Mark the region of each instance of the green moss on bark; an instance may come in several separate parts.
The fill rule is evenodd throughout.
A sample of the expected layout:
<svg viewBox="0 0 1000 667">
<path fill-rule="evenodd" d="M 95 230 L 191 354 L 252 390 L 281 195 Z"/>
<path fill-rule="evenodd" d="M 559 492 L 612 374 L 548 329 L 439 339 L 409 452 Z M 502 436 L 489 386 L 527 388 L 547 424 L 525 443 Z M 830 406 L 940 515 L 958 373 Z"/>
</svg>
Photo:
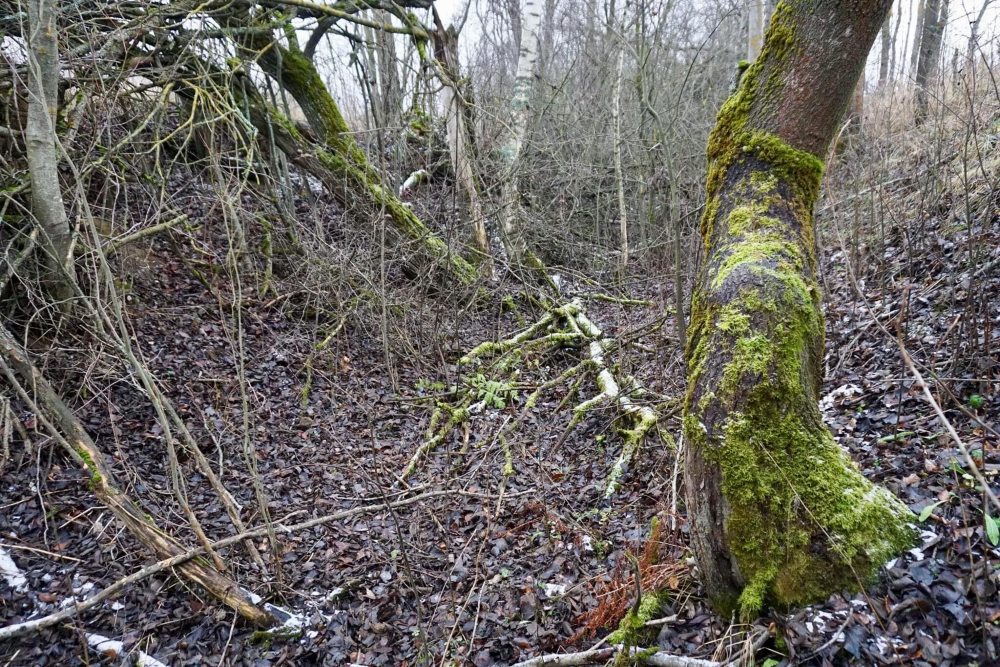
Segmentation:
<svg viewBox="0 0 1000 667">
<path fill-rule="evenodd" d="M 824 327 L 817 281 L 812 209 L 819 193 L 824 164 L 818 156 L 794 148 L 754 125 L 754 115 L 782 85 L 784 57 L 798 47 L 787 3 L 778 6 L 766 40 L 765 53 L 746 69 L 737 91 L 724 104 L 708 145 L 707 202 L 701 225 L 706 255 L 706 272 L 692 300 L 684 426 L 687 441 L 718 469 L 727 506 L 725 537 L 743 590 L 713 601 L 719 609 L 736 608 L 744 619 L 752 618 L 768 603 L 786 607 L 816 601 L 839 589 L 862 587 L 885 561 L 911 544 L 910 511 L 887 491 L 868 482 L 834 440 L 822 420 L 818 405 Z"/>
<path fill-rule="evenodd" d="M 351 135 L 345 120 L 314 65 L 303 53 L 282 48 L 275 58 L 281 58 L 280 77 L 281 83 L 301 105 L 306 116 L 313 128 L 332 150 L 346 155 L 361 168 L 368 170 L 366 157 Z M 375 176 L 373 171 L 368 177 Z"/>
<path fill-rule="evenodd" d="M 90 475 L 88 481 L 88 485 L 92 490 L 97 488 L 101 485 L 103 478 L 97 465 L 87 449 L 81 446 L 75 449 L 82 460 Z"/>
</svg>

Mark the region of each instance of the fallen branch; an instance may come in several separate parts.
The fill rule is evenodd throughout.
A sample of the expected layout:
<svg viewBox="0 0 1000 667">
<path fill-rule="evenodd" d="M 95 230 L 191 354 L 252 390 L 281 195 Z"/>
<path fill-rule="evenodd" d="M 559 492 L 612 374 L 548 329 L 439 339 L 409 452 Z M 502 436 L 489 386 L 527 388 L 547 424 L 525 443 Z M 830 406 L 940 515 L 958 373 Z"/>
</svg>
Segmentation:
<svg viewBox="0 0 1000 667">
<path fill-rule="evenodd" d="M 515 664 L 510 667 L 563 667 L 596 664 L 603 664 L 625 652 L 626 650 L 622 645 L 601 648 L 575 653 L 544 655 Z M 714 661 L 673 655 L 662 652 L 648 653 L 642 649 L 630 646 L 627 651 L 627 658 L 638 664 L 648 665 L 652 667 L 722 667 L 722 663 Z"/>
<path fill-rule="evenodd" d="M 76 417 L 34 365 L 25 352 L 4 326 L 0 325 L 0 371 L 27 406 L 31 407 L 48 432 L 87 474 L 90 487 L 97 497 L 124 525 L 138 541 L 161 557 L 171 557 L 183 554 L 185 550 L 177 540 L 158 527 L 147 513 L 123 492 L 113 476 L 104 456 Z M 201 586 L 255 625 L 266 626 L 277 621 L 270 613 L 253 603 L 250 597 L 230 578 L 211 567 L 202 559 L 186 562 L 179 568 L 185 577 Z"/>
<path fill-rule="evenodd" d="M 20 572 L 5 550 L 0 545 L 0 571 L 4 576 L 10 586 L 17 591 L 30 593 L 26 578 Z M 87 633 L 86 638 L 89 645 L 104 655 L 113 659 L 118 658 L 120 654 L 124 652 L 124 646 L 123 642 L 109 639 L 99 634 Z M 154 657 L 137 649 L 135 663 L 139 667 L 167 667 Z"/>
<path fill-rule="evenodd" d="M 509 370 L 528 351 L 545 351 L 567 346 L 579 347 L 587 351 L 582 361 L 551 379 L 537 385 L 524 403 L 521 415 L 510 428 L 515 429 L 521 424 L 526 413 L 535 407 L 542 393 L 589 371 L 594 373 L 600 393 L 581 402 L 572 408 L 573 415 L 559 442 L 563 441 L 593 408 L 610 403 L 617 408 L 625 424 L 620 430 L 623 440 L 621 452 L 609 473 L 604 495 L 607 499 L 617 491 L 621 479 L 644 439 L 659 421 L 659 414 L 651 407 L 636 403 L 631 396 L 645 391 L 632 380 L 628 381 L 633 388 L 632 392 L 623 391 L 622 384 L 606 360 L 606 353 L 615 346 L 615 341 L 605 337 L 601 329 L 588 318 L 579 298 L 550 309 L 536 321 L 521 331 L 504 340 L 481 342 L 459 359 L 459 366 L 468 366 L 492 356 L 494 367 Z M 402 475 L 406 477 L 413 473 L 417 464 L 450 433 L 455 426 L 490 403 L 489 399 L 483 404 L 482 397 L 465 391 L 457 405 L 449 408 L 451 418 L 442 427 L 437 425 L 443 413 L 441 404 L 434 412 L 426 439 L 417 449 Z M 499 387 L 512 386 L 513 382 L 492 382 Z M 504 426 L 498 439 L 504 444 Z"/>
<path fill-rule="evenodd" d="M 431 451 L 437 447 L 454 428 L 468 419 L 470 415 L 482 409 L 485 404 L 481 401 L 475 405 L 471 406 L 464 405 L 454 408 L 443 403 L 436 409 L 432 419 L 430 428 L 432 432 L 416 450 L 400 476 L 404 480 L 412 474 L 421 460 Z M 444 412 L 448 413 L 448 420 L 438 428 L 435 428 L 437 421 Z"/>
<path fill-rule="evenodd" d="M 620 479 L 647 434 L 657 424 L 658 416 L 652 408 L 638 405 L 631 400 L 627 394 L 622 393 L 617 381 L 605 362 L 604 353 L 609 341 L 603 337 L 603 332 L 588 319 L 581 306 L 574 310 L 571 320 L 582 334 L 590 340 L 589 347 L 590 361 L 598 371 L 597 382 L 602 393 L 574 407 L 574 422 L 579 421 L 587 410 L 605 401 L 616 402 L 625 417 L 632 422 L 632 427 L 622 430 L 623 442 L 622 450 L 608 477 L 604 498 L 609 498 L 618 488 Z M 578 306 L 580 302 L 572 302 Z"/>
<path fill-rule="evenodd" d="M 116 252 L 126 245 L 157 234 L 172 228 L 187 221 L 189 217 L 185 214 L 180 214 L 164 222 L 141 229 L 133 233 L 124 235 L 110 240 L 104 248 L 106 254 L 110 255 Z"/>
<path fill-rule="evenodd" d="M 970 452 L 934 397 L 924 379 L 914 364 L 901 340 L 897 339 L 897 344 L 904 362 L 924 394 L 926 400 L 930 404 L 940 421 L 956 444 L 964 459 L 971 474 L 982 487 L 985 495 L 999 512 L 1000 510 L 1000 500 L 994 492 L 978 467 Z"/>
<path fill-rule="evenodd" d="M 74 617 L 122 591 L 130 585 L 163 571 L 171 569 L 205 553 L 204 547 L 198 547 L 172 557 L 164 559 L 143 568 L 115 582 L 89 598 L 70 607 L 39 618 L 0 628 L 0 641 L 14 638 L 33 633 Z M 450 490 L 438 490 L 424 493 L 400 500 L 354 508 L 312 519 L 288 526 L 277 525 L 281 532 L 288 534 L 362 514 L 391 508 L 395 509 L 440 496 L 456 493 Z M 246 539 L 262 537 L 268 534 L 268 527 L 261 527 L 231 536 L 215 542 L 211 546 L 215 549 L 221 549 Z"/>
</svg>

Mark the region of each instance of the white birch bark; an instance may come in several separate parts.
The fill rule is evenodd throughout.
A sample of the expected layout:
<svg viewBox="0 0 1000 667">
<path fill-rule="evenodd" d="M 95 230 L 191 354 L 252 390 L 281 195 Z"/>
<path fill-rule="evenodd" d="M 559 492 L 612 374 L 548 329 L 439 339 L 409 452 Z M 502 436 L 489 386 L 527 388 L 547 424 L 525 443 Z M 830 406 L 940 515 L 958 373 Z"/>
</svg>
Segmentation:
<svg viewBox="0 0 1000 667">
<path fill-rule="evenodd" d="M 622 145 L 621 104 L 622 84 L 624 65 L 624 45 L 620 45 L 618 55 L 617 74 L 614 86 L 612 115 L 614 128 L 614 165 L 619 213 L 620 262 L 619 269 L 620 275 L 624 277 L 627 267 L 629 256 L 629 248 L 627 210 L 624 188 L 624 179 L 622 165 Z"/>
<path fill-rule="evenodd" d="M 526 248 L 520 216 L 519 196 L 517 171 L 530 117 L 530 100 L 538 58 L 538 33 L 543 9 L 539 0 L 525 0 L 521 22 L 521 40 L 515 80 L 510 106 L 511 120 L 500 152 L 505 173 L 501 190 L 502 208 L 500 217 L 505 246 L 512 261 L 519 264 L 524 257 Z"/>
</svg>

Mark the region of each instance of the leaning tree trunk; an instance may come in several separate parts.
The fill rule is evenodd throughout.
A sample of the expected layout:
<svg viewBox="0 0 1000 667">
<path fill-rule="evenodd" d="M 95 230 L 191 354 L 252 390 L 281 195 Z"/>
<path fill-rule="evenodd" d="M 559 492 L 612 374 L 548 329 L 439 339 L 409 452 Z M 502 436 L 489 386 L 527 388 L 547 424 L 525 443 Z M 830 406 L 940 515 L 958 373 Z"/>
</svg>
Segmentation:
<svg viewBox="0 0 1000 667">
<path fill-rule="evenodd" d="M 378 171 L 370 165 L 364 153 L 355 141 L 339 108 L 312 62 L 300 51 L 285 48 L 266 38 L 242 44 L 248 56 L 258 56 L 257 61 L 268 75 L 280 84 L 299 105 L 311 128 L 323 142 L 325 149 L 303 153 L 306 143 L 291 124 L 282 121 L 285 139 L 292 135 L 295 140 L 279 145 L 293 162 L 308 169 L 317 169 L 320 173 L 315 174 L 341 203 L 351 209 L 381 212 L 388 218 L 390 232 L 417 244 L 419 253 L 444 266 L 460 283 L 469 284 L 475 281 L 478 272 L 467 261 L 451 251 L 447 244 L 437 236 L 384 184 Z"/>
<path fill-rule="evenodd" d="M 65 305 L 72 294 L 72 236 L 63 203 L 58 171 L 59 160 L 56 145 L 56 123 L 58 108 L 59 63 L 54 1 L 50 0 L 28 0 L 29 37 L 28 42 L 28 105 L 25 129 L 25 144 L 30 175 L 32 213 L 41 229 L 43 241 L 45 284 L 51 296 Z"/>
<path fill-rule="evenodd" d="M 86 471 L 88 486 L 98 498 L 140 543 L 147 547 L 160 559 L 175 557 L 188 551 L 179 542 L 156 525 L 151 516 L 127 496 L 115 479 L 110 464 L 76 417 L 34 365 L 23 348 L 0 322 L 0 377 L 29 404 L 38 407 L 38 418 L 68 453 Z M 272 613 L 255 602 L 253 596 L 225 574 L 216 570 L 204 558 L 195 558 L 178 565 L 177 569 L 184 578 L 200 585 L 219 600 L 232 608 L 242 617 L 255 625 L 268 626 L 279 622 Z"/>
<path fill-rule="evenodd" d="M 799 0 L 778 4 L 760 55 L 721 110 L 708 146 L 707 206 L 701 224 L 705 261 L 695 288 L 687 349 L 688 383 L 684 416 L 686 497 L 692 544 L 707 593 L 715 606 L 726 613 L 738 608 L 744 617 L 752 617 L 767 603 L 784 606 L 821 600 L 831 592 L 859 585 L 911 540 L 908 510 L 887 491 L 868 482 L 832 437 L 819 410 L 824 331 L 812 215 L 827 150 L 889 5 L 889 0 Z"/>
</svg>

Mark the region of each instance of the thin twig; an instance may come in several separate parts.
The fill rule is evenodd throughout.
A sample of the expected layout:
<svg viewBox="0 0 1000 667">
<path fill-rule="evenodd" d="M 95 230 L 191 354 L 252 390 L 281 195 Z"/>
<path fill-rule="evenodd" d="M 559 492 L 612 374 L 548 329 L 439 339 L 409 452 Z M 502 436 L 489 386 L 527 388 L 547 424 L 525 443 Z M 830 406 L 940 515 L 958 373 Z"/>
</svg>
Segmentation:
<svg viewBox="0 0 1000 667">
<path fill-rule="evenodd" d="M 121 579 L 86 600 L 47 616 L 0 628 L 0 641 L 27 635 L 57 624 L 93 607 L 134 583 L 160 572 L 167 570 L 204 553 L 204 547 L 199 547 L 169 558 L 161 560 Z M 408 498 L 388 503 L 382 503 L 354 508 L 312 519 L 289 526 L 277 525 L 283 533 L 292 533 L 361 514 L 382 510 L 399 508 L 432 498 L 461 492 L 449 490 L 436 490 L 427 492 Z M 240 533 L 215 542 L 211 546 L 216 550 L 228 546 L 246 539 L 264 536 L 268 531 L 268 527 L 262 527 Z"/>
<path fill-rule="evenodd" d="M 931 406 L 960 451 L 969 469 L 970 473 L 983 488 L 984 493 L 998 511 L 1000 511 L 1000 500 L 992 490 L 970 453 L 967 447 L 945 415 L 939 404 L 934 397 L 919 371 L 914 364 L 901 340 L 897 339 L 897 344 L 904 362 L 920 387 L 927 401 Z"/>
</svg>

